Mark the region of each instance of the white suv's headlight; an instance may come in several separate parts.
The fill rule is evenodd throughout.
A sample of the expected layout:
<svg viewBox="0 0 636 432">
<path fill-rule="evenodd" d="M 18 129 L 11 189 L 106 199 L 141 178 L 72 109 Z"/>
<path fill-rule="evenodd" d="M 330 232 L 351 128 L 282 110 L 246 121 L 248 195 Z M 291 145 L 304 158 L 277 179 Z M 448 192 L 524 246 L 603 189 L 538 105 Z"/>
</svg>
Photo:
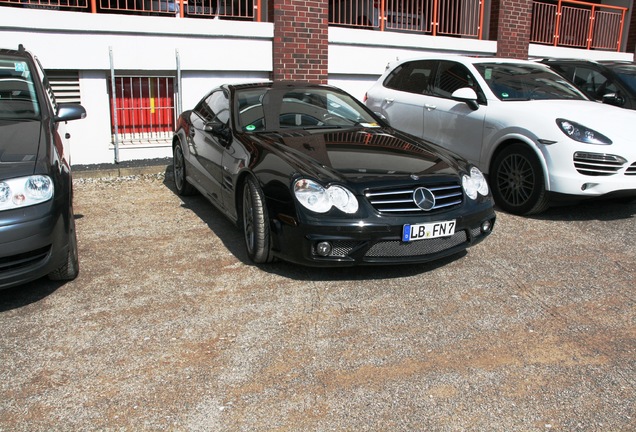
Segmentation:
<svg viewBox="0 0 636 432">
<path fill-rule="evenodd" d="M 314 212 L 321 213 L 327 213 L 333 206 L 344 212 L 350 214 L 355 213 L 358 209 L 358 201 L 351 191 L 340 185 L 333 185 L 326 188 L 314 181 L 307 179 L 299 179 L 294 184 L 294 193 L 299 202 L 306 208 Z"/>
<path fill-rule="evenodd" d="M 53 197 L 54 191 L 53 183 L 50 177 L 42 175 L 34 175 L 27 177 L 23 177 L 0 181 L 0 210 L 6 210 L 29 206 L 41 203 L 47 201 Z"/>
<path fill-rule="evenodd" d="M 579 124 L 565 119 L 559 118 L 556 121 L 561 131 L 570 138 L 576 141 L 589 144 L 609 145 L 613 143 L 609 138 L 600 133 Z"/>
<path fill-rule="evenodd" d="M 486 180 L 484 176 L 480 170 L 476 167 L 472 167 L 470 171 L 470 175 L 464 175 L 462 178 L 462 185 L 465 192 L 468 197 L 473 200 L 477 199 L 478 195 L 486 196 L 489 192 L 489 188 Z"/>
</svg>

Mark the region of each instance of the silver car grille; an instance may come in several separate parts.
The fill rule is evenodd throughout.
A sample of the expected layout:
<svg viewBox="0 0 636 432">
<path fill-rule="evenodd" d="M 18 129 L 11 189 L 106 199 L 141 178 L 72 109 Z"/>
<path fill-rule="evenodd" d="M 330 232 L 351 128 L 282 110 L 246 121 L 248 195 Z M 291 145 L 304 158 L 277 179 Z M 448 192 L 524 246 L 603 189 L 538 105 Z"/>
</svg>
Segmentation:
<svg viewBox="0 0 636 432">
<path fill-rule="evenodd" d="M 573 159 L 576 170 L 582 175 L 595 176 L 608 176 L 616 174 L 624 165 L 627 161 L 620 156 L 596 153 L 582 152 L 575 152 Z M 635 171 L 632 175 L 636 173 Z"/>
<path fill-rule="evenodd" d="M 364 256 L 372 258 L 422 256 L 441 252 L 455 247 L 468 241 L 465 230 L 457 231 L 452 237 L 437 238 L 420 241 L 415 241 L 406 243 L 399 241 L 385 241 L 379 242 L 372 246 Z"/>
<path fill-rule="evenodd" d="M 628 167 L 625 173 L 625 175 L 635 175 L 636 177 L 636 162 L 635 162 L 629 167 Z"/>
<path fill-rule="evenodd" d="M 425 187 L 432 192 L 435 198 L 435 205 L 430 211 L 441 209 L 446 209 L 461 205 L 463 201 L 463 191 L 461 185 L 454 183 L 443 183 L 445 184 L 425 185 L 412 185 L 399 188 L 368 190 L 365 194 L 371 205 L 379 212 L 383 214 L 393 214 L 420 213 L 425 211 L 416 205 L 413 196 L 415 190 L 419 187 Z"/>
</svg>

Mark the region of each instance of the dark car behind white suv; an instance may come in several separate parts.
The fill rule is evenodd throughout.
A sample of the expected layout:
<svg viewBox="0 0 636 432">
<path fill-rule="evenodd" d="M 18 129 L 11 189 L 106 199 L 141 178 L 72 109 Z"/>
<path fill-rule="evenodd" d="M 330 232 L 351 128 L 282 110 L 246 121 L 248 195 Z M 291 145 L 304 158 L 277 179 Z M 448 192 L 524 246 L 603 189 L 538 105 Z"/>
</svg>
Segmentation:
<svg viewBox="0 0 636 432">
<path fill-rule="evenodd" d="M 64 145 L 67 138 L 64 126 L 66 121 L 84 118 L 86 113 L 82 105 L 57 103 L 44 71 L 36 58 L 21 46 L 17 49 L 0 49 L 0 289 L 20 285 L 47 275 L 54 280 L 72 280 L 78 275 L 79 266 L 72 200 L 72 181 L 68 150 Z"/>
</svg>

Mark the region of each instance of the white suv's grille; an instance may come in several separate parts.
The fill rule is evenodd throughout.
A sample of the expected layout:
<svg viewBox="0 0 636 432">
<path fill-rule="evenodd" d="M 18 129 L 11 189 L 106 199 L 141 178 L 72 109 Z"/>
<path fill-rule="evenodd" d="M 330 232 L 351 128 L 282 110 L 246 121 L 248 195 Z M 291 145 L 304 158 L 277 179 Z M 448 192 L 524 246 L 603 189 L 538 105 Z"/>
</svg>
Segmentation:
<svg viewBox="0 0 636 432">
<path fill-rule="evenodd" d="M 573 159 L 575 167 L 580 174 L 591 176 L 608 176 L 616 174 L 624 165 L 627 161 L 623 158 L 619 156 L 613 155 L 585 152 L 575 152 Z"/>
</svg>

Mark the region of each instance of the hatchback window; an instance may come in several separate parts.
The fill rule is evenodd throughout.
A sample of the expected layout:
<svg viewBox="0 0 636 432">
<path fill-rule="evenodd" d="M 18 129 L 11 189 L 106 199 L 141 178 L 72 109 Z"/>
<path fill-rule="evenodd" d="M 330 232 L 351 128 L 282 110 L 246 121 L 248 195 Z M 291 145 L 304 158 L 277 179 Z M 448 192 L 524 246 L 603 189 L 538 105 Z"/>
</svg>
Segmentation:
<svg viewBox="0 0 636 432">
<path fill-rule="evenodd" d="M 614 73 L 618 75 L 619 79 L 634 93 L 636 93 L 636 67 L 629 65 L 623 66 L 617 66 L 613 68 Z"/>
<path fill-rule="evenodd" d="M 21 59 L 4 58 L 0 60 L 0 118 L 9 119 L 34 119 L 39 118 L 40 113 L 36 90 L 33 80 L 33 75 L 27 63 Z"/>
<path fill-rule="evenodd" d="M 557 99 L 587 100 L 585 96 L 571 84 L 562 77 L 544 67 L 524 64 L 504 63 L 479 63 L 475 66 L 497 98 L 503 101 L 533 100 L 544 99 L 550 100 Z"/>
</svg>

